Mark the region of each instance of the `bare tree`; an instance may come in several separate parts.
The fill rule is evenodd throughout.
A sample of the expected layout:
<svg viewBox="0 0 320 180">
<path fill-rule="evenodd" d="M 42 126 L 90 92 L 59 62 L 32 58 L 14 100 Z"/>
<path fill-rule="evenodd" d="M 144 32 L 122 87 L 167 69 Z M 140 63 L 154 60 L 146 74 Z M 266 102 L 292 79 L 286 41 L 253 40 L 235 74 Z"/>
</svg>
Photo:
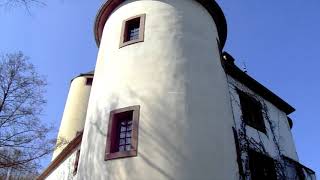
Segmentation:
<svg viewBox="0 0 320 180">
<path fill-rule="evenodd" d="M 0 0 L 0 7 L 21 7 L 19 6 L 25 7 L 28 12 L 30 13 L 30 7 L 33 5 L 45 5 L 47 4 L 43 1 L 45 0 Z"/>
<path fill-rule="evenodd" d="M 0 59 L 0 142 L 0 174 L 9 171 L 24 172 L 22 173 L 28 174 L 36 172 L 39 167 L 39 160 L 46 155 L 50 154 L 54 148 L 55 140 L 48 139 L 48 133 L 53 129 L 48 125 L 40 121 L 40 119 L 43 108 L 46 102 L 44 99 L 44 95 L 46 83 L 45 78 L 37 73 L 34 67 L 22 53 L 18 51 L 18 53 L 3 55 Z"/>
</svg>

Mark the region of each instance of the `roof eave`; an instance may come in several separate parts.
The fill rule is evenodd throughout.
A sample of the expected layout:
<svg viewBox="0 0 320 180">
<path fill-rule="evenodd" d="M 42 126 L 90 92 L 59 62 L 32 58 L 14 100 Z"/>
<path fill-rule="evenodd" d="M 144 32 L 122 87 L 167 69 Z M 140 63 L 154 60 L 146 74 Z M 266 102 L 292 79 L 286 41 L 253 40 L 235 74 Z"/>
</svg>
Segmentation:
<svg viewBox="0 0 320 180">
<path fill-rule="evenodd" d="M 285 101 L 271 91 L 267 88 L 251 77 L 246 73 L 244 72 L 239 68 L 231 61 L 225 60 L 223 60 L 223 66 L 226 73 L 238 81 L 245 85 L 250 89 L 271 103 L 284 112 L 288 115 L 295 111 L 295 109 Z"/>
</svg>

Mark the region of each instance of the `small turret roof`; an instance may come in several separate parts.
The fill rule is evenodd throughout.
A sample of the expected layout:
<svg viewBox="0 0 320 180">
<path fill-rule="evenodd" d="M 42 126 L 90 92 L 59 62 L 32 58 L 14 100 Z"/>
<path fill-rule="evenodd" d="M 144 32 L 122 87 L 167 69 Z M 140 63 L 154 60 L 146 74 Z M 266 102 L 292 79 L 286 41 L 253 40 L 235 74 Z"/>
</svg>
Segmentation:
<svg viewBox="0 0 320 180">
<path fill-rule="evenodd" d="M 91 71 L 83 73 L 81 73 L 73 78 L 72 77 L 71 82 L 76 78 L 84 76 L 94 76 L 94 70 Z"/>
<path fill-rule="evenodd" d="M 84 73 L 82 73 L 78 76 L 90 75 L 94 75 L 94 70 Z"/>
</svg>

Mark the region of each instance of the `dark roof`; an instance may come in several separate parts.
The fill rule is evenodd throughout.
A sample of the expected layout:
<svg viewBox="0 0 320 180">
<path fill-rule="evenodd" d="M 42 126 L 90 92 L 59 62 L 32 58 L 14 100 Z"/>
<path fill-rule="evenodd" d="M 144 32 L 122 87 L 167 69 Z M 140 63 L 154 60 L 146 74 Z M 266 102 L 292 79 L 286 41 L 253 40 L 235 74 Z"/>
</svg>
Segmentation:
<svg viewBox="0 0 320 180">
<path fill-rule="evenodd" d="M 225 17 L 223 13 L 223 12 L 219 6 L 215 1 L 216 0 L 195 0 L 199 3 L 206 8 L 209 13 L 212 17 L 213 18 L 216 25 L 219 37 L 221 47 L 224 47 L 227 37 L 227 25 Z M 96 43 L 99 47 L 100 43 L 100 41 L 104 28 L 104 26 L 106 22 L 109 17 L 113 12 L 124 0 L 109 0 L 105 2 L 104 2 L 102 6 L 100 8 L 97 15 L 96 14 L 96 18 L 94 26 L 94 34 L 96 42 Z"/>
<path fill-rule="evenodd" d="M 248 87 L 250 89 L 268 101 L 287 114 L 289 114 L 295 111 L 295 109 L 290 105 L 279 97 L 264 86 L 248 75 L 248 74 L 244 72 L 234 64 L 234 59 L 231 55 L 226 52 L 223 53 L 223 58 L 222 62 L 226 73 L 238 81 L 242 83 Z"/>
<path fill-rule="evenodd" d="M 94 70 L 84 73 L 81 73 L 79 76 L 94 75 Z"/>
<path fill-rule="evenodd" d="M 84 73 L 81 73 L 77 76 L 72 79 L 71 78 L 71 82 L 76 78 L 84 76 L 94 76 L 94 70 Z"/>
</svg>

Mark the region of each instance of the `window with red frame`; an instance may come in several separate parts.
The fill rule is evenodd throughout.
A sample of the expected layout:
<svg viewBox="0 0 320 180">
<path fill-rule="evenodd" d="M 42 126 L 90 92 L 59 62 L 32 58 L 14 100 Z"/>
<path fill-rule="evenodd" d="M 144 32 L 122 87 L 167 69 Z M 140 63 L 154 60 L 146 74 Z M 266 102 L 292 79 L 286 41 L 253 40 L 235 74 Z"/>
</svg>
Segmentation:
<svg viewBox="0 0 320 180">
<path fill-rule="evenodd" d="M 122 26 L 120 41 L 120 48 L 128 45 L 144 41 L 145 22 L 146 15 L 145 14 L 141 14 L 133 17 L 131 17 L 123 21 Z"/>
<path fill-rule="evenodd" d="M 105 160 L 128 157 L 132 157 L 137 155 L 138 135 L 138 130 L 139 114 L 140 106 L 131 106 L 125 108 L 117 109 L 110 112 L 107 138 L 106 149 Z"/>
<path fill-rule="evenodd" d="M 74 164 L 73 175 L 76 175 L 78 170 L 79 159 L 80 155 L 80 149 L 79 149 L 76 154 L 76 156 Z"/>
</svg>

